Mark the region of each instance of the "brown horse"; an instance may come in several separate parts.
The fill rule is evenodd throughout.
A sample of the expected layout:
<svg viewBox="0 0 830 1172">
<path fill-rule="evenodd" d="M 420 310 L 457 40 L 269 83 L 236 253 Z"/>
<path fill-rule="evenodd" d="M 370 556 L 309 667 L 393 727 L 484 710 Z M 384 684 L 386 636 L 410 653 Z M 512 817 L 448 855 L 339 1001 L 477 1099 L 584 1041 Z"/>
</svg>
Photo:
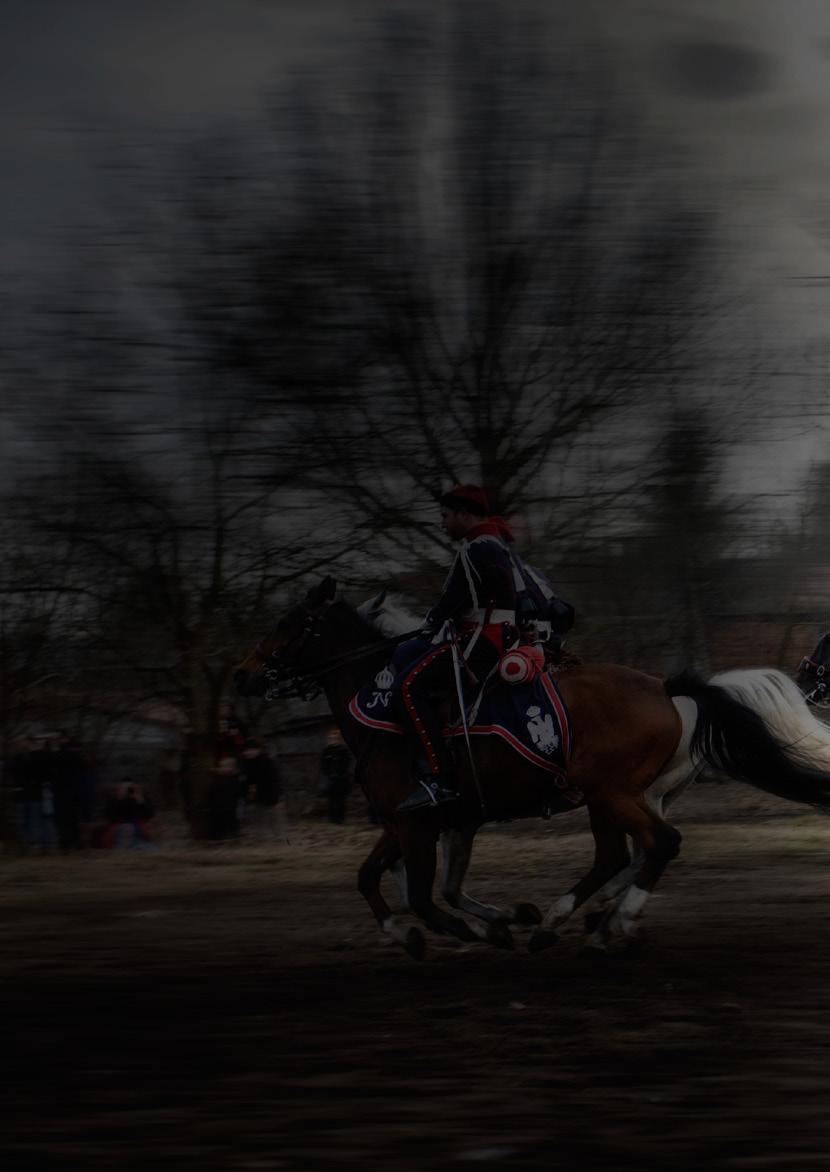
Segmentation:
<svg viewBox="0 0 830 1172">
<path fill-rule="evenodd" d="M 589 945 L 603 948 L 635 937 L 644 906 L 669 861 L 678 854 L 681 836 L 662 816 L 664 809 L 706 765 L 786 798 L 830 809 L 830 732 L 811 717 L 796 686 L 779 672 L 764 670 L 730 673 L 707 684 L 688 675 L 671 682 L 614 664 L 572 667 L 556 678 L 574 730 L 567 780 L 583 794 L 595 841 L 595 858 L 589 873 L 553 905 L 529 941 L 533 951 L 555 941 L 555 929 L 592 896 L 600 908 L 590 920 Z M 476 831 L 484 822 L 540 815 L 548 806 L 550 776 L 494 736 L 472 738 L 474 769 L 464 754 L 459 755 L 457 780 L 462 799 L 452 806 L 453 827 L 447 837 L 443 894 L 448 903 L 486 922 L 476 926 L 438 907 L 433 900 L 437 843 L 447 817 L 446 808 L 426 808 L 401 815 L 396 808 L 414 787 L 405 738 L 363 727 L 350 716 L 347 705 L 360 686 L 386 663 L 393 639 L 385 639 L 375 622 L 336 597 L 336 582 L 327 577 L 279 621 L 275 631 L 258 645 L 236 671 L 236 684 L 242 695 L 303 695 L 319 683 L 357 763 L 357 778 L 385 830 L 360 869 L 358 885 L 381 926 L 417 958 L 423 954 L 424 938 L 417 928 L 402 926 L 380 893 L 381 875 L 403 859 L 409 907 L 428 928 L 467 940 L 479 938 L 508 947 L 513 943 L 506 923 L 536 920 L 531 904 L 506 911 L 476 902 L 461 891 Z"/>
</svg>

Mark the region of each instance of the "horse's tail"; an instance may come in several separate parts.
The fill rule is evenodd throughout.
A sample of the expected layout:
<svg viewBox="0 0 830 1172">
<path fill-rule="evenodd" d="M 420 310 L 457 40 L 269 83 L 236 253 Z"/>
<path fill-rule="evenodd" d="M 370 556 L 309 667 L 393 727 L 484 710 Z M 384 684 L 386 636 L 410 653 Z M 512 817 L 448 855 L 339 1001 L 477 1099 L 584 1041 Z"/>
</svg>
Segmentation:
<svg viewBox="0 0 830 1172">
<path fill-rule="evenodd" d="M 707 683 L 691 673 L 683 673 L 668 680 L 665 685 L 668 696 L 689 696 L 698 706 L 698 716 L 690 747 L 692 761 L 704 761 L 714 769 L 782 798 L 805 803 L 830 811 L 830 730 L 812 716 L 799 690 L 784 674 L 769 668 L 722 673 Z"/>
</svg>

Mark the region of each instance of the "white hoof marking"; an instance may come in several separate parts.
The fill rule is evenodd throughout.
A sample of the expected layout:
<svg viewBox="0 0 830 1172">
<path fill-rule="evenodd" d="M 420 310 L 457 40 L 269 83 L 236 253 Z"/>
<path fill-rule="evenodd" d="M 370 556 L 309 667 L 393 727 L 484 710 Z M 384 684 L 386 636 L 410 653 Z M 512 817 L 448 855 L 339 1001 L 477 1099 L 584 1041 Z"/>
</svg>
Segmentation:
<svg viewBox="0 0 830 1172">
<path fill-rule="evenodd" d="M 572 915 L 576 905 L 576 898 L 571 892 L 559 898 L 552 906 L 544 918 L 542 927 L 546 929 L 554 929 L 566 921 Z"/>
<path fill-rule="evenodd" d="M 400 943 L 405 944 L 409 930 L 407 926 L 403 924 L 394 916 L 390 916 L 382 922 L 382 928 L 384 934 L 388 935 Z"/>
</svg>

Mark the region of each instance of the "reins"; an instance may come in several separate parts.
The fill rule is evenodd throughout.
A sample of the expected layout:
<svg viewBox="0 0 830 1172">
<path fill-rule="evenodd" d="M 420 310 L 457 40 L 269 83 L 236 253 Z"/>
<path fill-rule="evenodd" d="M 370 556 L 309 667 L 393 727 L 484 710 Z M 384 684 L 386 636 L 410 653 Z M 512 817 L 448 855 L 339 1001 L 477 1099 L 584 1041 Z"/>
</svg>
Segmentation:
<svg viewBox="0 0 830 1172">
<path fill-rule="evenodd" d="M 380 642 L 368 645 L 340 655 L 317 667 L 303 674 L 310 676 L 322 676 L 333 670 L 366 657 L 376 652 L 393 648 L 402 642 L 419 634 L 421 628 L 417 628 L 402 634 L 388 637 Z"/>
<path fill-rule="evenodd" d="M 277 686 L 266 693 L 266 700 L 296 696 L 301 699 L 312 699 L 321 693 L 320 681 L 327 675 L 341 667 L 395 647 L 420 632 L 419 628 L 344 652 L 310 668 L 299 670 L 299 655 L 308 639 L 315 636 L 312 622 L 306 629 L 295 660 L 292 665 L 280 665 L 278 658 L 276 667 L 265 670 L 266 679 L 272 680 Z M 291 691 L 279 686 L 283 679 Z M 317 623 L 322 616 L 315 616 Z"/>
</svg>

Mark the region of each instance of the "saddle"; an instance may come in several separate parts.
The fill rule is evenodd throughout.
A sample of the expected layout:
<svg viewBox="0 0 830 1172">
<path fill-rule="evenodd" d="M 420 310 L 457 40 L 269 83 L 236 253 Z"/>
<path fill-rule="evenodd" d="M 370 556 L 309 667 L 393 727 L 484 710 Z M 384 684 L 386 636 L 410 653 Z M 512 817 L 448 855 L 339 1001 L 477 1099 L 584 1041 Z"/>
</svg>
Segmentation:
<svg viewBox="0 0 830 1172">
<path fill-rule="evenodd" d="M 548 774 L 563 800 L 562 808 L 572 808 L 584 801 L 581 792 L 570 786 L 566 776 L 572 740 L 570 721 L 565 704 L 550 671 L 546 670 L 529 683 L 507 685 L 495 673 L 470 701 L 467 730 L 471 738 L 482 736 L 497 736 L 527 761 Z M 350 715 L 359 723 L 379 731 L 403 735 L 394 707 L 392 686 L 395 678 L 392 668 L 387 666 L 357 692 L 349 704 Z M 444 695 L 436 699 L 436 710 L 441 716 L 444 738 L 450 743 L 466 734 L 458 708 L 457 698 Z"/>
</svg>

